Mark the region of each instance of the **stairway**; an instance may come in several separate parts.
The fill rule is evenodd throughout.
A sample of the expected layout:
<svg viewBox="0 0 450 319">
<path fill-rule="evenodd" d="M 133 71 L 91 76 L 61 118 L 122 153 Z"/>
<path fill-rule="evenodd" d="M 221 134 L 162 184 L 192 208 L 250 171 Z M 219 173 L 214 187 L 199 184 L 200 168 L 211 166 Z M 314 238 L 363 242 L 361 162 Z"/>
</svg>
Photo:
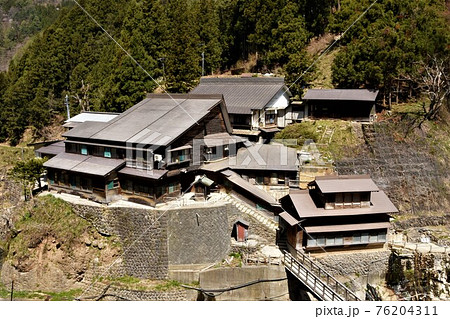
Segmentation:
<svg viewBox="0 0 450 319">
<path fill-rule="evenodd" d="M 231 195 L 227 194 L 224 199 L 228 202 L 232 204 L 234 206 L 241 212 L 250 216 L 257 220 L 263 225 L 267 228 L 274 232 L 278 231 L 278 222 L 269 217 L 264 215 L 264 214 L 259 212 L 249 205 L 242 201 L 236 198 Z"/>
<path fill-rule="evenodd" d="M 287 251 L 285 249 L 283 261 L 285 268 L 306 286 L 319 299 L 323 301 L 361 301 L 358 297 L 344 285 L 338 281 L 321 267 L 304 254 L 301 252 L 297 251 L 297 257 L 295 257 Z"/>
<path fill-rule="evenodd" d="M 335 129 L 333 128 L 326 127 L 322 136 L 320 140 L 322 144 L 327 145 L 329 145 L 330 144 L 335 131 Z"/>
</svg>

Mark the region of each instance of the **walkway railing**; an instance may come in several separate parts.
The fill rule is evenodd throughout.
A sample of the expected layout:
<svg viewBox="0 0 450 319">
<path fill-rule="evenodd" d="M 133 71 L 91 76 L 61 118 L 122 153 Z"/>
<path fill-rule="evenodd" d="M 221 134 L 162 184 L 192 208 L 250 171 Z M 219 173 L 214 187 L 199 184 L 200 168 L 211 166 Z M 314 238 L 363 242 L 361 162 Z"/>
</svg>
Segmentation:
<svg viewBox="0 0 450 319">
<path fill-rule="evenodd" d="M 292 256 L 289 252 L 284 251 L 284 263 L 286 268 L 297 278 L 304 284 L 320 299 L 326 301 L 360 301 L 360 299 L 350 290 L 318 265 L 303 253 L 297 251 L 297 257 Z"/>
</svg>

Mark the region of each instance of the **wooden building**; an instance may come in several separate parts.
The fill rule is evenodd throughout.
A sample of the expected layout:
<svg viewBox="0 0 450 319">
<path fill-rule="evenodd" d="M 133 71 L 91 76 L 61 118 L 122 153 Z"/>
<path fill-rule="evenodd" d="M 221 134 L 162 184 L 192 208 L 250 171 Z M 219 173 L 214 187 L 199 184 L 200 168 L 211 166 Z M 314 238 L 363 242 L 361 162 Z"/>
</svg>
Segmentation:
<svg viewBox="0 0 450 319">
<path fill-rule="evenodd" d="M 195 181 L 191 184 L 191 188 L 190 192 L 195 194 L 194 198 L 198 201 L 206 201 L 208 197 L 211 193 L 212 187 L 214 186 L 215 182 L 204 175 L 202 176 L 196 176 Z"/>
<path fill-rule="evenodd" d="M 232 233 L 232 237 L 238 242 L 246 242 L 248 238 L 248 236 L 249 222 L 246 221 L 242 219 L 239 219 L 234 223 Z"/>
<path fill-rule="evenodd" d="M 284 210 L 280 215 L 280 221 L 283 232 L 281 238 L 287 241 L 289 248 L 293 250 L 303 249 L 307 251 L 320 252 L 334 250 L 340 250 L 383 247 L 387 239 L 387 233 L 390 226 L 390 214 L 398 211 L 383 191 L 378 188 L 368 175 L 343 176 L 328 176 L 318 177 L 310 183 L 307 190 L 294 191 L 282 199 L 281 203 Z"/>
<path fill-rule="evenodd" d="M 230 119 L 233 130 L 233 134 L 246 136 L 251 139 L 256 137 L 260 134 L 267 136 L 272 136 L 281 129 L 294 122 L 298 119 L 297 109 L 293 110 L 290 100 L 291 94 L 284 82 L 284 78 L 278 77 L 256 77 L 201 78 L 200 84 L 191 92 L 194 94 L 223 94 L 230 115 Z"/>
<path fill-rule="evenodd" d="M 297 178 L 298 168 L 297 150 L 280 145 L 251 144 L 245 138 L 229 134 L 233 131 L 229 118 L 223 95 L 191 94 L 150 94 L 146 99 L 119 115 L 112 115 L 110 121 L 81 121 L 63 135 L 67 140 L 40 149 L 38 153 L 53 152 L 53 157 L 45 163 L 50 190 L 70 193 L 99 202 L 106 203 L 121 199 L 153 206 L 171 200 L 188 191 L 194 192 L 196 200 L 207 200 L 213 186 L 215 192 L 219 188 L 235 195 L 257 210 L 266 211 L 271 215 L 280 212 L 281 208 L 277 199 L 284 195 Z M 269 193 L 272 188 L 283 188 L 283 195 Z M 205 178 L 197 181 L 197 175 Z"/>
<path fill-rule="evenodd" d="M 299 165 L 298 153 L 296 149 L 287 147 L 280 144 L 257 144 L 246 148 L 242 148 L 238 150 L 235 160 L 229 167 L 251 183 L 256 185 L 265 186 L 278 186 L 293 187 L 298 184 Z"/>
<path fill-rule="evenodd" d="M 327 118 L 344 119 L 362 121 L 368 121 L 372 120 L 375 113 L 375 104 L 378 93 L 378 91 L 363 89 L 309 89 L 303 98 L 303 100 L 306 104 L 305 113 L 306 118 L 314 119 Z"/>
<path fill-rule="evenodd" d="M 175 197 L 188 187 L 195 177 L 195 169 L 208 159 L 208 151 L 214 150 L 216 158 L 230 156 L 229 152 L 223 152 L 226 145 L 232 149 L 238 148 L 235 144 L 241 142 L 240 138 L 235 139 L 230 135 L 232 131 L 223 97 L 219 95 L 172 94 L 171 96 L 160 94 L 150 94 L 146 99 L 119 115 L 106 122 L 84 121 L 65 133 L 64 152 L 58 154 L 44 164 L 47 170 L 50 190 L 64 191 L 102 202 L 110 202 L 118 198 L 153 205 L 163 201 L 168 197 Z"/>
</svg>

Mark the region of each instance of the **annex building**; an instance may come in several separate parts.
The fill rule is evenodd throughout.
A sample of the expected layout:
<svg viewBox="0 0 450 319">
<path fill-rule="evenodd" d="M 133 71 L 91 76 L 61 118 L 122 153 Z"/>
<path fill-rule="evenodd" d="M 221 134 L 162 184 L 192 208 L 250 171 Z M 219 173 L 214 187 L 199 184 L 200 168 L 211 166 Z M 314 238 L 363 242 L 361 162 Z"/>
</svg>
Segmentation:
<svg viewBox="0 0 450 319">
<path fill-rule="evenodd" d="M 396 208 L 384 192 L 380 190 L 368 175 L 317 176 L 314 181 L 310 182 L 307 190 L 301 190 L 293 191 L 281 200 L 284 211 L 280 215 L 280 225 L 283 230 L 283 236 L 291 250 L 303 250 L 317 252 L 347 249 L 376 248 L 383 247 L 387 240 L 387 234 L 390 227 L 390 214 L 398 212 Z"/>
<path fill-rule="evenodd" d="M 285 84 L 283 77 L 203 77 L 197 87 L 193 89 L 192 94 L 222 94 L 225 100 L 233 129 L 233 133 L 250 137 L 271 135 L 290 124 L 300 119 L 301 115 L 298 110 L 294 108 L 290 101 L 292 95 Z"/>
</svg>

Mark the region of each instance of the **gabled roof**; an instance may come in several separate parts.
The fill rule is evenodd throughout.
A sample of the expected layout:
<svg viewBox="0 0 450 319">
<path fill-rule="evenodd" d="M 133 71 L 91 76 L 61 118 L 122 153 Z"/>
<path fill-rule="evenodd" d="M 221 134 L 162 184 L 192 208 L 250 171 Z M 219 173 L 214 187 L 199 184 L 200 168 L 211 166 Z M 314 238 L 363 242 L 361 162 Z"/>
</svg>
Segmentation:
<svg viewBox="0 0 450 319">
<path fill-rule="evenodd" d="M 319 176 L 315 178 L 316 179 L 309 184 L 316 184 L 319 188 L 322 193 L 335 193 L 358 192 L 372 192 L 379 191 L 378 187 L 372 180 L 369 175 L 339 175 L 337 176 Z"/>
<path fill-rule="evenodd" d="M 340 216 L 363 215 L 369 214 L 392 213 L 399 212 L 383 191 L 373 192 L 371 196 L 371 206 L 366 208 L 350 208 L 326 210 L 324 207 L 317 207 L 310 195 L 308 190 L 292 191 L 291 193 L 285 197 L 289 197 L 294 206 L 299 218 L 314 217 L 327 217 Z"/>
<path fill-rule="evenodd" d="M 231 132 L 231 126 L 229 122 L 228 115 L 221 95 L 199 95 L 177 94 L 168 95 L 166 94 L 149 94 L 147 98 L 110 121 L 106 123 L 94 122 L 85 122 L 63 135 L 69 138 L 91 139 L 109 141 L 147 145 L 167 146 L 168 145 L 208 115 L 213 108 L 219 105 L 221 108 L 225 122 L 228 131 Z"/>
<path fill-rule="evenodd" d="M 303 100 L 330 100 L 353 101 L 362 101 L 373 102 L 377 99 L 378 92 L 377 90 L 359 89 L 309 89 L 303 98 Z"/>
<path fill-rule="evenodd" d="M 190 93 L 197 94 L 223 94 L 229 114 L 251 114 L 253 110 L 260 110 L 267 106 L 278 94 L 286 92 L 289 96 L 290 93 L 284 82 L 284 78 L 278 77 L 252 77 L 248 78 L 202 78 L 199 85 Z"/>
<path fill-rule="evenodd" d="M 300 222 L 288 213 L 287 212 L 283 212 L 279 214 L 280 217 L 287 222 L 290 226 L 294 226 L 298 224 Z"/>
</svg>

